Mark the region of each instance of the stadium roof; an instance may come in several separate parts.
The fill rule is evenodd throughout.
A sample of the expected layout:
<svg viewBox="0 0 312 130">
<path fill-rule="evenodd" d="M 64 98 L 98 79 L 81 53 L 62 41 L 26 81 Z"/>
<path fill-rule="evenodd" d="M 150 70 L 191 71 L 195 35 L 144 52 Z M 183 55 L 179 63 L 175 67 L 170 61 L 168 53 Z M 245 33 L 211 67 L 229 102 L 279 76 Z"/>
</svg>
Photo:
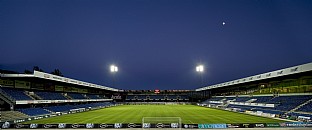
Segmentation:
<svg viewBox="0 0 312 130">
<path fill-rule="evenodd" d="M 71 84 L 80 85 L 90 87 L 102 89 L 106 90 L 115 91 L 124 91 L 122 90 L 121 90 L 109 87 L 104 86 L 91 83 L 86 82 L 73 79 L 59 76 L 37 71 L 33 71 L 35 72 L 32 74 L 0 74 L 1 77 L 35 77 L 50 80 L 56 81 L 63 82 Z"/>
<path fill-rule="evenodd" d="M 253 81 L 257 81 L 267 79 L 278 77 L 295 74 L 305 72 L 311 71 L 312 69 L 312 62 L 305 64 L 282 69 L 270 72 L 268 72 L 251 76 L 243 78 L 230 81 L 213 85 L 208 86 L 196 89 L 196 91 L 200 91 L 207 90 L 211 89 L 224 87 L 234 85 L 251 82 Z"/>
</svg>

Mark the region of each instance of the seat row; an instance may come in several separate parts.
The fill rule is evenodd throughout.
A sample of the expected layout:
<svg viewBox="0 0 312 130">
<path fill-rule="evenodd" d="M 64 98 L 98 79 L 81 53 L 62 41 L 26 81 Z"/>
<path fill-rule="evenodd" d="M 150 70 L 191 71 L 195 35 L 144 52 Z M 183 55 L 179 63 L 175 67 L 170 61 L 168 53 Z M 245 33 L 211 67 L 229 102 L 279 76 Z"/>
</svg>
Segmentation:
<svg viewBox="0 0 312 130">
<path fill-rule="evenodd" d="M 17 111 L 21 112 L 29 116 L 33 116 L 49 114 L 57 112 L 64 112 L 69 111 L 73 109 L 85 108 L 89 108 L 102 107 L 113 105 L 113 103 L 109 102 L 102 102 L 98 103 L 90 103 L 86 104 L 72 105 L 67 105 L 51 106 L 47 107 L 29 108 L 17 109 Z"/>
<path fill-rule="evenodd" d="M 257 103 L 270 104 L 274 104 L 275 107 L 272 108 L 268 107 L 262 107 L 250 106 L 250 108 L 267 109 L 276 111 L 287 112 L 291 110 L 296 108 L 297 109 L 296 111 L 309 112 L 311 112 L 312 114 L 312 101 L 306 104 L 303 104 L 304 103 L 309 101 L 312 100 L 312 95 L 295 95 L 291 96 L 279 96 L 275 97 L 271 96 L 263 96 L 243 97 L 215 97 L 207 100 L 202 103 L 208 104 L 212 101 L 219 101 L 219 104 L 222 104 L 228 102 L 226 101 L 233 102 L 240 102 Z M 233 107 L 233 106 L 242 108 L 246 108 L 246 106 L 238 105 L 234 105 L 232 104 L 227 107 Z M 303 105 L 304 106 L 300 106 L 302 103 Z M 297 107 L 298 107 L 299 107 L 298 110 Z"/>
<path fill-rule="evenodd" d="M 35 95 L 40 96 L 38 97 L 42 100 L 68 100 L 69 98 L 72 99 L 103 99 L 106 97 L 95 94 L 90 94 L 72 93 L 65 93 L 67 94 L 56 92 L 38 91 L 33 91 Z M 0 92 L 3 93 L 4 93 L 12 98 L 12 99 L 17 100 L 35 100 L 28 94 L 27 94 L 25 90 L 22 90 L 13 88 L 5 87 L 1 87 Z M 67 96 L 64 95 L 68 94 L 67 95 Z"/>
<path fill-rule="evenodd" d="M 128 95 L 126 99 L 127 100 L 188 100 L 188 96 L 186 95 Z"/>
</svg>

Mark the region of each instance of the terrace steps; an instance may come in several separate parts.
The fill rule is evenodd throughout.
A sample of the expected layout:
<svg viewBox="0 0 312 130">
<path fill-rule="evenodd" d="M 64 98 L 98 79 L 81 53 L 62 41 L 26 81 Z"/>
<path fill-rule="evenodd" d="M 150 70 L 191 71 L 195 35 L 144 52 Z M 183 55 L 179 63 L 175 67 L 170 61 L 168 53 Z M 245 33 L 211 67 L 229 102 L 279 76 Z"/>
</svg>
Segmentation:
<svg viewBox="0 0 312 130">
<path fill-rule="evenodd" d="M 28 96 L 35 100 L 42 100 L 42 98 L 33 92 L 25 91 L 24 93 Z"/>
<path fill-rule="evenodd" d="M 62 93 L 62 95 L 66 98 L 70 100 L 72 99 L 74 99 L 65 93 Z"/>
</svg>

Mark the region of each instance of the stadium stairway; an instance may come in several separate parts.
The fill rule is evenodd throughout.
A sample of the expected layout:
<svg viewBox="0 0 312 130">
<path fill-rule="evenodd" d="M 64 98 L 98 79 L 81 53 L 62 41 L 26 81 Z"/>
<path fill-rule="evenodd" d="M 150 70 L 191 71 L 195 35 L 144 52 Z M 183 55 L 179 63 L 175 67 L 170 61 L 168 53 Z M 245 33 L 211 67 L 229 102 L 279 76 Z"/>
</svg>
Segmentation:
<svg viewBox="0 0 312 130">
<path fill-rule="evenodd" d="M 251 103 L 257 100 L 258 99 L 251 99 L 246 101 L 247 103 Z"/>
<path fill-rule="evenodd" d="M 24 94 L 31 98 L 33 100 L 37 100 L 35 98 L 31 96 L 28 92 L 24 91 Z"/>
<path fill-rule="evenodd" d="M 34 92 L 25 91 L 24 93 L 28 96 L 35 100 L 42 100 L 42 98 L 34 93 Z"/>
<path fill-rule="evenodd" d="M 84 97 L 86 98 L 84 99 L 90 99 L 86 94 L 82 94 L 83 96 Z"/>
<path fill-rule="evenodd" d="M 97 96 L 99 95 L 88 94 L 84 95 L 88 98 L 86 99 L 101 99 Z"/>
<path fill-rule="evenodd" d="M 10 104 L 11 105 L 13 105 L 15 101 L 15 99 L 11 97 L 11 96 L 7 94 L 0 88 L 0 98 L 4 101 Z"/>
<path fill-rule="evenodd" d="M 62 93 L 63 96 L 69 100 L 74 99 L 72 98 L 68 95 L 66 93 Z"/>
<path fill-rule="evenodd" d="M 48 109 L 44 108 L 43 107 L 44 110 L 49 112 L 52 113 L 54 112 Z"/>
<path fill-rule="evenodd" d="M 293 109 L 287 112 L 286 114 L 294 112 L 300 108 L 306 105 L 306 104 L 310 104 L 308 103 L 312 102 L 312 97 L 311 99 L 307 101 Z"/>
</svg>

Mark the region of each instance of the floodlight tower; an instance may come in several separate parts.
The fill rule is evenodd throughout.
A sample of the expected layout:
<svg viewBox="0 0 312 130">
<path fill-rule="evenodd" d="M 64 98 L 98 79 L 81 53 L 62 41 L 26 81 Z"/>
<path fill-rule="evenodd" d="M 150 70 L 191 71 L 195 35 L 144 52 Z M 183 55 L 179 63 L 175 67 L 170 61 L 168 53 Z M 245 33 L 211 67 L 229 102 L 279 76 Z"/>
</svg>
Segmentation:
<svg viewBox="0 0 312 130">
<path fill-rule="evenodd" d="M 200 74 L 201 86 L 203 86 L 203 80 L 204 66 L 203 65 L 199 65 L 197 66 L 196 67 L 196 71 Z"/>
<path fill-rule="evenodd" d="M 113 77 L 113 85 L 115 88 L 115 75 L 118 71 L 118 67 L 115 65 L 111 65 L 110 68 L 110 72 L 112 73 Z"/>
</svg>

